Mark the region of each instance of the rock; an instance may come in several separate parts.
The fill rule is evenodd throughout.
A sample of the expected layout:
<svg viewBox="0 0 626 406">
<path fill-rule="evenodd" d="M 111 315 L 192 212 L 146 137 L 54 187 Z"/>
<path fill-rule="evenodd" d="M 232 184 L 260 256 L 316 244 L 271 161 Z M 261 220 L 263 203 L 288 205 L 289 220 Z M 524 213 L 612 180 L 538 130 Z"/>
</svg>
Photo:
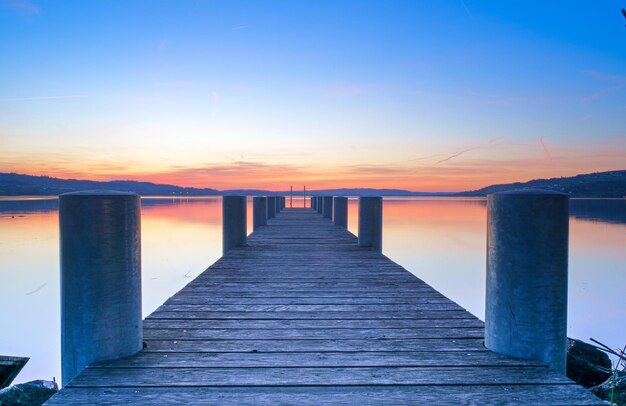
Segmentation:
<svg viewBox="0 0 626 406">
<path fill-rule="evenodd" d="M 41 405 L 45 402 L 58 391 L 58 387 L 55 382 L 42 380 L 37 380 L 15 385 L 11 387 L 0 390 L 0 406 L 37 406 Z"/>
<path fill-rule="evenodd" d="M 607 380 L 611 376 L 612 370 L 612 364 L 607 354 L 591 345 L 579 340 L 568 338 L 567 365 L 567 377 L 573 380 L 583 386 L 589 388 L 600 384 Z"/>
<path fill-rule="evenodd" d="M 626 371 L 617 371 L 615 375 L 608 379 L 603 383 L 590 389 L 594 394 L 602 399 L 607 400 L 619 405 L 626 405 Z"/>
</svg>

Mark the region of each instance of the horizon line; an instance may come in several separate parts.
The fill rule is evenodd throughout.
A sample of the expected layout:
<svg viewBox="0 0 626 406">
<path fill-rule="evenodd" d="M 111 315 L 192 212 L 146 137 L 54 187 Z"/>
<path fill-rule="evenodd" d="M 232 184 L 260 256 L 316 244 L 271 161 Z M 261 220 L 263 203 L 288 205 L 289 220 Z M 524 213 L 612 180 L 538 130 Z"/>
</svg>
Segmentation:
<svg viewBox="0 0 626 406">
<path fill-rule="evenodd" d="M 475 192 L 490 187 L 520 183 L 526 183 L 534 181 L 545 180 L 569 178 L 580 176 L 598 174 L 604 174 L 618 172 L 626 172 L 626 169 L 614 169 L 616 170 L 583 173 L 572 176 L 566 176 L 547 178 L 536 178 L 526 181 L 519 181 L 507 183 L 497 183 L 488 185 L 477 189 L 454 191 L 417 191 L 399 188 L 392 188 L 356 187 L 352 188 L 348 187 L 317 189 L 306 189 L 307 193 L 331 191 L 367 190 L 378 191 L 392 191 L 433 195 L 449 195 L 461 193 Z M 102 183 L 115 182 L 132 182 L 164 186 L 174 187 L 182 189 L 191 189 L 200 190 L 207 189 L 222 193 L 226 193 L 236 191 L 250 191 L 261 192 L 284 193 L 290 193 L 290 189 L 280 190 L 274 190 L 259 188 L 244 188 L 218 189 L 210 187 L 204 187 L 182 186 L 176 184 L 162 183 L 157 183 L 149 181 L 129 179 L 121 179 L 99 180 L 71 178 L 63 178 L 46 175 L 33 175 L 24 173 L 10 172 L 0 172 L 0 175 L 13 175 L 35 177 L 42 177 L 66 181 L 82 181 Z M 307 186 L 302 184 L 303 188 L 293 189 L 293 191 L 301 191 Z"/>
</svg>

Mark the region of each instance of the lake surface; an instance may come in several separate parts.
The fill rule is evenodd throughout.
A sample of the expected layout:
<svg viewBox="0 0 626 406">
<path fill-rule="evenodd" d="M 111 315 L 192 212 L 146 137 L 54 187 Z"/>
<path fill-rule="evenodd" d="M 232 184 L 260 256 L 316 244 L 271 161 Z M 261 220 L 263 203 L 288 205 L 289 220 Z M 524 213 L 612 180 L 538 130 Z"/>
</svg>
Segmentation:
<svg viewBox="0 0 626 406">
<path fill-rule="evenodd" d="M 0 354 L 32 357 L 15 383 L 36 379 L 60 379 L 60 322 L 58 204 L 56 199 L 0 199 Z M 486 228 L 486 207 L 484 199 L 420 198 L 386 198 L 384 202 L 384 223 L 383 250 L 385 254 L 480 318 L 484 318 Z M 570 221 L 569 336 L 587 340 L 592 337 L 614 347 L 626 345 L 626 199 L 582 199 L 572 200 Z M 221 198 L 142 198 L 142 225 L 143 311 L 146 316 L 221 256 Z M 358 206 L 356 198 L 349 201 L 349 230 L 356 234 Z M 252 228 L 251 200 L 248 209 L 248 230 Z M 302 207 L 302 200 L 294 200 L 294 207 Z"/>
</svg>

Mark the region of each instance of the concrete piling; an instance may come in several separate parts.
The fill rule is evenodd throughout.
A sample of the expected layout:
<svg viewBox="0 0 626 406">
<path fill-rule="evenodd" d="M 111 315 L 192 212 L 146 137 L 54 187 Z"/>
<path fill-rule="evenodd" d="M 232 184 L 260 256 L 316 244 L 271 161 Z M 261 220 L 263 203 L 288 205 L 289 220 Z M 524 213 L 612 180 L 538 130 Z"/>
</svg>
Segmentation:
<svg viewBox="0 0 626 406">
<path fill-rule="evenodd" d="M 66 385 L 89 364 L 99 361 L 115 359 L 132 355 L 142 349 L 141 276 L 140 197 L 133 193 L 106 191 L 85 191 L 63 194 L 59 198 L 60 245 L 62 383 Z"/>
<path fill-rule="evenodd" d="M 223 196 L 222 204 L 223 256 L 232 248 L 245 246 L 247 241 L 247 200 L 246 196 Z"/>
<path fill-rule="evenodd" d="M 324 196 L 323 201 L 322 212 L 323 218 L 327 218 L 332 220 L 333 202 L 333 197 L 331 196 Z"/>
<path fill-rule="evenodd" d="M 255 231 L 259 228 L 263 226 L 267 225 L 267 197 L 257 196 L 259 197 L 253 197 L 253 231 Z"/>
<path fill-rule="evenodd" d="M 272 196 L 268 196 L 267 199 L 267 217 L 268 219 L 275 218 L 276 214 L 276 197 Z"/>
<path fill-rule="evenodd" d="M 323 210 L 323 196 L 317 196 L 316 209 L 317 213 L 322 214 Z"/>
<path fill-rule="evenodd" d="M 383 205 L 383 201 L 382 197 L 359 197 L 358 241 L 358 245 L 362 247 L 369 247 L 382 252 L 382 227 Z"/>
<path fill-rule="evenodd" d="M 496 352 L 513 357 L 540 360 L 565 375 L 566 365 L 569 205 L 569 197 L 564 194 L 546 191 L 531 190 L 499 193 L 488 196 L 487 261 L 485 338 L 486 347 Z"/>
<path fill-rule="evenodd" d="M 348 199 L 345 197 L 335 197 L 333 202 L 334 218 L 334 224 L 342 227 L 347 228 L 348 210 Z"/>
</svg>

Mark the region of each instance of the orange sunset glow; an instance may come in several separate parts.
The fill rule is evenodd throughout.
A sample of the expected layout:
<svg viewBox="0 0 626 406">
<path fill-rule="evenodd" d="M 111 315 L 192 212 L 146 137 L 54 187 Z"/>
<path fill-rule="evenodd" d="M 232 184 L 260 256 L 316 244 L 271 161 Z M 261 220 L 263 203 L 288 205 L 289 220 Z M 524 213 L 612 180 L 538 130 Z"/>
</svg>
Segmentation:
<svg viewBox="0 0 626 406">
<path fill-rule="evenodd" d="M 477 189 L 493 184 L 525 181 L 536 178 L 571 176 L 582 173 L 620 169 L 626 161 L 626 148 L 620 148 L 619 144 L 626 143 L 626 137 L 610 140 L 617 148 L 597 147 L 586 145 L 577 148 L 554 145 L 549 154 L 539 145 L 501 141 L 496 145 L 470 151 L 434 154 L 429 156 L 393 161 L 378 156 L 379 163 L 363 164 L 357 159 L 350 163 L 347 158 L 336 157 L 338 163 L 325 162 L 321 163 L 309 162 L 304 157 L 299 163 L 286 157 L 285 162 L 280 164 L 241 159 L 228 162 L 211 164 L 169 165 L 157 162 L 142 162 L 94 163 L 80 160 L 59 164 L 42 162 L 32 163 L 26 158 L 13 161 L 5 157 L 0 172 L 12 172 L 65 178 L 103 180 L 137 180 L 191 187 L 208 187 L 221 190 L 252 188 L 272 190 L 286 190 L 291 185 L 300 189 L 304 184 L 310 189 L 353 188 L 396 188 L 417 191 L 459 191 Z M 406 151 L 400 151 L 392 156 L 406 155 Z M 375 153 L 367 161 L 376 159 Z M 512 153 L 516 158 L 508 158 Z"/>
</svg>

